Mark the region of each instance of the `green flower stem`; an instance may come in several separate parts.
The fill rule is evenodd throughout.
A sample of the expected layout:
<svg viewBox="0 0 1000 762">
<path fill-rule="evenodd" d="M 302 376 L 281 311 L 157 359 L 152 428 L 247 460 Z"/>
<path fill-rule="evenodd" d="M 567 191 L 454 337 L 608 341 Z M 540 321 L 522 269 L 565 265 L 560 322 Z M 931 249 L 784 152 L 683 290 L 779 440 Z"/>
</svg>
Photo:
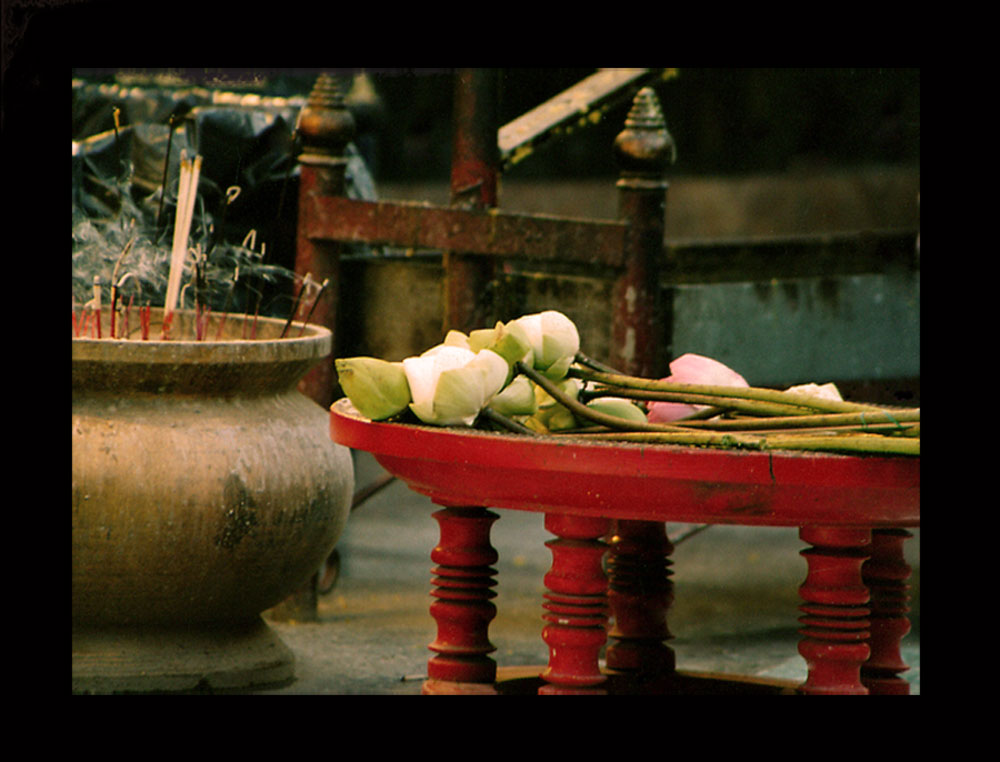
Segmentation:
<svg viewBox="0 0 1000 762">
<path fill-rule="evenodd" d="M 616 431 L 590 432 L 579 430 L 557 435 L 567 437 L 589 441 L 633 442 L 647 444 L 670 444 L 717 447 L 728 449 L 744 449 L 761 450 L 766 449 L 765 437 L 720 432 L 684 431 Z"/>
<path fill-rule="evenodd" d="M 534 369 L 519 360 L 515 365 L 517 371 L 525 375 L 541 387 L 552 397 L 571 411 L 575 416 L 616 430 L 658 432 L 671 432 L 684 431 L 681 427 L 672 424 L 642 423 L 603 413 L 588 407 L 564 393 L 556 384 Z"/>
<path fill-rule="evenodd" d="M 529 435 L 534 436 L 539 436 L 539 434 L 531 429 L 487 406 L 482 409 L 480 413 L 481 417 L 492 422 L 505 429 L 514 433 Z"/>
<path fill-rule="evenodd" d="M 794 405 L 780 404 L 752 399 L 745 399 L 684 392 L 658 391 L 644 391 L 628 387 L 610 386 L 602 386 L 580 393 L 586 398 L 594 398 L 602 396 L 614 396 L 647 401 L 663 401 L 711 406 L 716 415 L 725 411 L 730 410 L 762 416 L 795 416 L 815 412 L 814 408 Z M 704 417 L 698 413 L 699 418 Z"/>
<path fill-rule="evenodd" d="M 576 362 L 589 368 L 595 371 L 618 375 L 622 375 L 621 372 L 592 358 L 581 352 L 577 352 L 575 358 Z"/>
<path fill-rule="evenodd" d="M 788 429 L 821 428 L 848 426 L 864 429 L 877 427 L 903 431 L 906 427 L 901 424 L 919 422 L 920 418 L 919 408 L 906 410 L 856 413 L 840 413 L 760 418 L 743 418 L 700 421 L 686 420 L 682 422 L 686 427 L 733 431 L 749 431 L 765 429 Z"/>
<path fill-rule="evenodd" d="M 634 431 L 636 432 L 579 433 L 575 436 L 589 440 L 603 440 L 652 444 L 671 444 L 705 446 L 759 450 L 798 450 L 920 456 L 920 438 L 883 436 L 876 434 L 837 434 L 752 436 L 744 434 L 705 432 L 656 432 Z"/>
<path fill-rule="evenodd" d="M 608 386 L 642 390 L 648 392 L 667 392 L 680 395 L 691 395 L 688 399 L 671 401 L 687 401 L 693 404 L 705 404 L 705 397 L 718 397 L 741 400 L 753 400 L 795 406 L 823 412 L 860 412 L 881 410 L 878 406 L 824 399 L 811 395 L 754 387 L 739 387 L 715 385 L 681 384 L 571 367 L 567 375 L 589 381 L 602 383 Z"/>
</svg>

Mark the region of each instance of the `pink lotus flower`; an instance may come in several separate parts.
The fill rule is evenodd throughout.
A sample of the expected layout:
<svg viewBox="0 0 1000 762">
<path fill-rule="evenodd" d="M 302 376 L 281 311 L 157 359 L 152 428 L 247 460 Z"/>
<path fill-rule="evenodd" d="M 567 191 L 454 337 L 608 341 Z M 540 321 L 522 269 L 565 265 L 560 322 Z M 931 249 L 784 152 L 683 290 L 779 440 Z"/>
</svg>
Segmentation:
<svg viewBox="0 0 1000 762">
<path fill-rule="evenodd" d="M 742 376 L 716 360 L 695 354 L 687 353 L 670 363 L 671 375 L 661 380 L 674 383 L 749 387 L 748 383 Z M 670 402 L 654 401 L 647 405 L 649 421 L 665 423 L 682 419 L 709 407 L 707 406 Z"/>
</svg>

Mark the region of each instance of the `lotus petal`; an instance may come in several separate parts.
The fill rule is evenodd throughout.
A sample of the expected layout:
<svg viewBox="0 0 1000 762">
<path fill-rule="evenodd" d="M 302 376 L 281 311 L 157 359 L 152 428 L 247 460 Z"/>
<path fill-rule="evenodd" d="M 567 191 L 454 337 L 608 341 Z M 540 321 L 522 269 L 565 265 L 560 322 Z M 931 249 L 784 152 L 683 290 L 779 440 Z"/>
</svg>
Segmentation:
<svg viewBox="0 0 1000 762">
<path fill-rule="evenodd" d="M 405 359 L 401 362 L 410 387 L 412 397 L 411 410 L 425 423 L 437 425 L 472 425 L 479 413 L 492 397 L 500 391 L 506 381 L 509 367 L 505 359 L 488 349 L 476 353 L 458 346 L 441 344 L 418 356 Z"/>
<path fill-rule="evenodd" d="M 647 423 L 646 413 L 629 399 L 615 397 L 602 397 L 594 399 L 587 403 L 587 407 L 602 413 L 618 417 L 632 422 Z"/>
<path fill-rule="evenodd" d="M 746 387 L 750 386 L 743 377 L 719 361 L 689 352 L 670 363 L 671 375 L 661 380 L 675 383 Z M 668 422 L 686 418 L 708 407 L 703 405 L 695 405 L 671 402 L 653 401 L 648 404 L 648 421 L 653 422 Z"/>
<path fill-rule="evenodd" d="M 358 411 L 372 420 L 383 420 L 404 411 L 411 401 L 410 389 L 402 363 L 392 362 L 370 357 L 336 358 L 335 364 L 340 384 L 344 392 Z"/>
<path fill-rule="evenodd" d="M 518 375 L 489 402 L 489 407 L 506 416 L 533 415 L 537 410 L 537 402 L 533 384 L 526 376 Z"/>
</svg>

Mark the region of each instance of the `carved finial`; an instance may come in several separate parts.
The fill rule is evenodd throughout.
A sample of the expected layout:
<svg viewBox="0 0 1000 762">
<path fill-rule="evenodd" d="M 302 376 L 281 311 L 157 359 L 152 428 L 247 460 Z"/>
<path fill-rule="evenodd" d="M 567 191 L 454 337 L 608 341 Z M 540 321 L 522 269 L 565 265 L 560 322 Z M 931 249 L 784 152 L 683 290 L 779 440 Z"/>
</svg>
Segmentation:
<svg viewBox="0 0 1000 762">
<path fill-rule="evenodd" d="M 304 153 L 335 157 L 342 156 L 347 144 L 353 139 L 355 131 L 355 122 L 345 103 L 342 86 L 336 77 L 322 72 L 318 77 L 305 106 L 300 113 L 296 129 L 303 142 Z"/>
<path fill-rule="evenodd" d="M 625 121 L 625 128 L 617 137 L 614 143 L 616 157 L 624 175 L 662 175 L 668 166 L 676 160 L 676 146 L 672 137 L 667 130 L 658 99 L 652 88 L 646 87 L 640 90 L 634 99 L 632 107 Z"/>
</svg>

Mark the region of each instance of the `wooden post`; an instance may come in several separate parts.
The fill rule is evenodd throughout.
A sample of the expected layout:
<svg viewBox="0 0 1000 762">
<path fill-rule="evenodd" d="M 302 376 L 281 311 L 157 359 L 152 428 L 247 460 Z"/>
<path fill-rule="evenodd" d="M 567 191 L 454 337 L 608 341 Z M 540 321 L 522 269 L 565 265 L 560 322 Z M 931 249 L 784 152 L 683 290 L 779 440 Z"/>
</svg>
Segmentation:
<svg viewBox="0 0 1000 762">
<path fill-rule="evenodd" d="M 498 200 L 499 151 L 497 140 L 498 78 L 500 73 L 495 69 L 461 69 L 456 74 L 454 97 L 453 149 L 451 175 L 451 206 L 480 209 L 497 207 Z M 478 328 L 491 327 L 494 316 L 492 293 L 495 265 L 493 257 L 446 250 L 443 254 L 444 287 L 443 330 L 455 329 L 466 332 Z"/>
<path fill-rule="evenodd" d="M 303 278 L 308 272 L 314 282 L 330 281 L 321 301 L 315 305 L 311 320 L 333 331 L 334 357 L 338 346 L 337 315 L 340 287 L 340 244 L 330 241 L 309 239 L 307 232 L 313 228 L 316 211 L 313 201 L 316 197 L 345 195 L 347 160 L 345 150 L 355 133 L 354 119 L 345 105 L 341 85 L 334 76 L 320 74 L 306 104 L 300 113 L 296 130 L 304 147 L 298 159 L 300 166 L 298 226 L 295 272 Z M 333 403 L 336 380 L 332 356 L 326 359 L 307 374 L 300 383 L 299 389 L 325 409 Z"/>
<path fill-rule="evenodd" d="M 902 659 L 900 647 L 901 641 L 910 630 L 907 601 L 909 601 L 907 581 L 912 571 L 904 558 L 903 543 L 914 535 L 905 529 L 874 529 L 872 533 L 872 545 L 871 556 L 862 567 L 862 577 L 871 594 L 871 656 L 861 669 L 862 682 L 872 695 L 910 695 L 910 684 L 899 675 L 910 668 Z"/>
<path fill-rule="evenodd" d="M 488 654 L 496 650 L 488 638 L 488 626 L 497 613 L 493 603 L 496 569 L 491 567 L 499 558 L 490 542 L 491 525 L 499 518 L 498 514 L 481 507 L 450 506 L 433 513 L 440 526 L 440 541 L 430 557 L 437 565 L 432 569 L 434 589 L 431 594 L 435 599 L 429 610 L 437 625 L 437 637 L 429 647 L 436 654 L 428 662 L 428 679 L 421 690 L 425 694 L 495 694 L 496 663 Z"/>
<path fill-rule="evenodd" d="M 610 550 L 607 564 L 609 600 L 613 622 L 606 654 L 607 668 L 628 678 L 630 691 L 667 692 L 676 676 L 674 651 L 666 643 L 672 636 L 667 623 L 667 612 L 674 599 L 670 555 L 674 551 L 663 522 L 616 520 L 610 541 Z"/>
<path fill-rule="evenodd" d="M 539 694 L 602 694 L 606 692 L 602 685 L 608 679 L 599 668 L 599 653 L 606 643 L 608 614 L 607 601 L 607 582 L 601 563 L 608 546 L 600 540 L 609 530 L 610 520 L 598 517 L 585 517 L 562 514 L 545 514 L 545 528 L 558 537 L 546 543 L 553 555 L 552 567 L 543 580 L 546 588 L 543 619 L 549 623 L 543 629 L 542 636 L 550 651 L 548 666 L 541 675 L 547 684 L 539 688 Z"/>
<path fill-rule="evenodd" d="M 665 304 L 660 283 L 664 245 L 667 184 L 665 170 L 675 155 L 674 141 L 667 130 L 655 92 L 649 87 L 640 90 L 636 96 L 622 132 L 616 138 L 613 148 L 622 171 L 617 184 L 619 191 L 619 218 L 630 225 L 626 237 L 624 269 L 613 285 L 612 356 L 608 359 L 611 365 L 628 374 L 649 377 L 664 376 L 669 359 L 669 342 L 672 331 L 669 306 Z"/>
<path fill-rule="evenodd" d="M 800 633 L 803 637 L 797 648 L 808 664 L 808 678 L 798 689 L 802 694 L 867 694 L 868 690 L 861 682 L 860 669 L 870 656 L 869 590 L 862 580 L 861 567 L 870 554 L 871 531 L 863 529 L 820 527 L 802 527 L 799 538 L 813 546 L 801 552 L 808 562 L 808 575 L 798 592 L 803 601 Z"/>
</svg>

